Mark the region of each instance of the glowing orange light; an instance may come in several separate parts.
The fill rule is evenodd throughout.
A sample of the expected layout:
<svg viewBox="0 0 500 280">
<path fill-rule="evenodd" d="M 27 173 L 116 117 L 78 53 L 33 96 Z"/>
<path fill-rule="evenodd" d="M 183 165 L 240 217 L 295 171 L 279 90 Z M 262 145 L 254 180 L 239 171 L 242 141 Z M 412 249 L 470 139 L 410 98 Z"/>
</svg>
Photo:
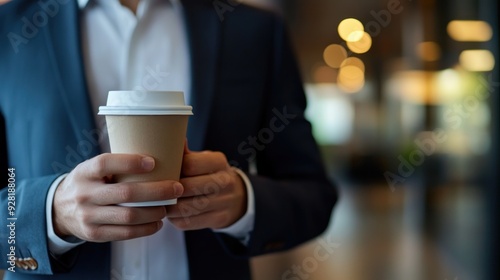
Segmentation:
<svg viewBox="0 0 500 280">
<path fill-rule="evenodd" d="M 341 67 L 350 66 L 348 65 L 354 66 L 360 69 L 364 72 L 365 70 L 365 66 L 362 60 L 356 57 L 348 57 L 350 58 L 346 58 L 341 64 Z"/>
<path fill-rule="evenodd" d="M 348 41 L 347 44 L 350 50 L 356 53 L 360 54 L 365 53 L 371 48 L 372 44 L 372 39 L 370 35 L 366 32 L 363 32 L 361 37 L 359 40 L 355 41 Z"/>
<path fill-rule="evenodd" d="M 353 18 L 347 18 L 340 22 L 338 29 L 339 34 L 342 39 L 348 42 L 352 42 L 359 41 L 362 37 L 364 32 L 364 28 L 362 23 L 358 20 Z"/>
<path fill-rule="evenodd" d="M 362 89 L 364 85 L 365 80 L 364 79 L 364 74 L 363 70 L 356 66 L 352 65 L 348 65 L 341 68 L 338 75 L 337 81 L 340 88 L 344 91 L 349 93 L 353 93 L 358 91 Z"/>
<path fill-rule="evenodd" d="M 330 44 L 324 51 L 323 56 L 325 63 L 329 66 L 333 68 L 339 68 L 342 62 L 347 56 L 347 52 L 345 48 L 340 45 L 336 44 Z"/>
<path fill-rule="evenodd" d="M 451 38 L 457 41 L 473 41 L 482 42 L 489 41 L 492 37 L 493 32 L 491 27 L 488 23 L 483 21 L 461 20 L 454 20 L 449 23 L 447 27 L 447 31 Z"/>
<path fill-rule="evenodd" d="M 467 70 L 472 71 L 490 71 L 494 68 L 495 60 L 493 54 L 488 50 L 464 50 L 460 55 L 459 60 L 462 67 Z"/>
<path fill-rule="evenodd" d="M 437 43 L 428 41 L 430 42 L 424 42 L 420 43 L 417 47 L 417 52 L 421 59 L 425 61 L 436 61 L 440 58 L 441 54 L 441 51 L 439 46 Z"/>
</svg>

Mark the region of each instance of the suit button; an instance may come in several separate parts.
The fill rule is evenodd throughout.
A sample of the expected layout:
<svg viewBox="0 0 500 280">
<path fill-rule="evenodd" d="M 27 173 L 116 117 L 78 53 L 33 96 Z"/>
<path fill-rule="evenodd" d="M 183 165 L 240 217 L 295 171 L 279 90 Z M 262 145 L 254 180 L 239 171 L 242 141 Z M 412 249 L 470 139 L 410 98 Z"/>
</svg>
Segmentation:
<svg viewBox="0 0 500 280">
<path fill-rule="evenodd" d="M 16 266 L 17 267 L 26 270 L 35 270 L 38 268 L 38 264 L 36 260 L 30 257 L 26 258 L 18 258 L 15 260 Z"/>
</svg>

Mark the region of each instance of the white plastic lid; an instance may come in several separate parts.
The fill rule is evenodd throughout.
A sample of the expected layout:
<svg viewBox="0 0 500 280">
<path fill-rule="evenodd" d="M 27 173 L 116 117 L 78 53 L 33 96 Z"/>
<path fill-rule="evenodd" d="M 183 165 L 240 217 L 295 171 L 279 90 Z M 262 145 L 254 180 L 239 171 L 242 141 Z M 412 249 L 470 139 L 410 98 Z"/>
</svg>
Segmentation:
<svg viewBox="0 0 500 280">
<path fill-rule="evenodd" d="M 108 93 L 107 106 L 100 106 L 98 115 L 192 115 L 192 107 L 185 105 L 184 96 L 183 92 L 177 91 L 111 91 Z"/>
</svg>

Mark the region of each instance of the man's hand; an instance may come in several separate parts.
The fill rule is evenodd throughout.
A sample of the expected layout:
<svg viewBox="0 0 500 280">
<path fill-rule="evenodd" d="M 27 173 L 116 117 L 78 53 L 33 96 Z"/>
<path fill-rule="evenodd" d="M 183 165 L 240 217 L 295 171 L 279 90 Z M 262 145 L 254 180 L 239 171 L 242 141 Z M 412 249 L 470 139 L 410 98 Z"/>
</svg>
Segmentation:
<svg viewBox="0 0 500 280">
<path fill-rule="evenodd" d="M 136 208 L 118 206 L 117 204 L 128 202 L 138 202 L 164 200 L 178 198 L 183 192 L 183 186 L 178 182 L 174 181 L 110 183 L 114 174 L 135 174 L 149 172 L 154 169 L 154 158 L 138 155 L 110 154 L 103 154 L 79 164 L 60 184 L 55 193 L 53 203 L 53 220 L 54 230 L 60 237 L 69 236 L 75 236 L 83 240 L 95 242 L 104 242 L 130 239 L 155 234 L 162 226 L 162 218 L 166 216 L 165 206 Z"/>
<path fill-rule="evenodd" d="M 238 174 L 230 167 L 224 154 L 217 152 L 206 151 L 200 152 L 191 152 L 186 148 L 183 160 L 181 184 L 184 186 L 184 193 L 178 200 L 176 205 L 167 206 L 167 216 L 172 224 L 183 230 L 193 230 L 205 228 L 219 229 L 230 226 L 242 217 L 246 213 L 247 204 L 246 189 L 244 183 Z"/>
</svg>

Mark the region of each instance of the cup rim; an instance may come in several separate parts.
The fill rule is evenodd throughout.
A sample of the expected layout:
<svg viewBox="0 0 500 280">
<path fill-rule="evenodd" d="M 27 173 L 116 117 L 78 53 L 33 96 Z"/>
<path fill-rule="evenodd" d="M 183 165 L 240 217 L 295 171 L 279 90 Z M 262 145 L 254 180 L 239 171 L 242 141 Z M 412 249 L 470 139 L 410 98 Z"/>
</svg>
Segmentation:
<svg viewBox="0 0 500 280">
<path fill-rule="evenodd" d="M 192 106 L 184 105 L 185 106 L 176 105 L 171 106 L 164 106 L 160 107 L 148 106 L 100 106 L 99 109 L 98 115 L 193 115 L 192 110 Z"/>
</svg>

